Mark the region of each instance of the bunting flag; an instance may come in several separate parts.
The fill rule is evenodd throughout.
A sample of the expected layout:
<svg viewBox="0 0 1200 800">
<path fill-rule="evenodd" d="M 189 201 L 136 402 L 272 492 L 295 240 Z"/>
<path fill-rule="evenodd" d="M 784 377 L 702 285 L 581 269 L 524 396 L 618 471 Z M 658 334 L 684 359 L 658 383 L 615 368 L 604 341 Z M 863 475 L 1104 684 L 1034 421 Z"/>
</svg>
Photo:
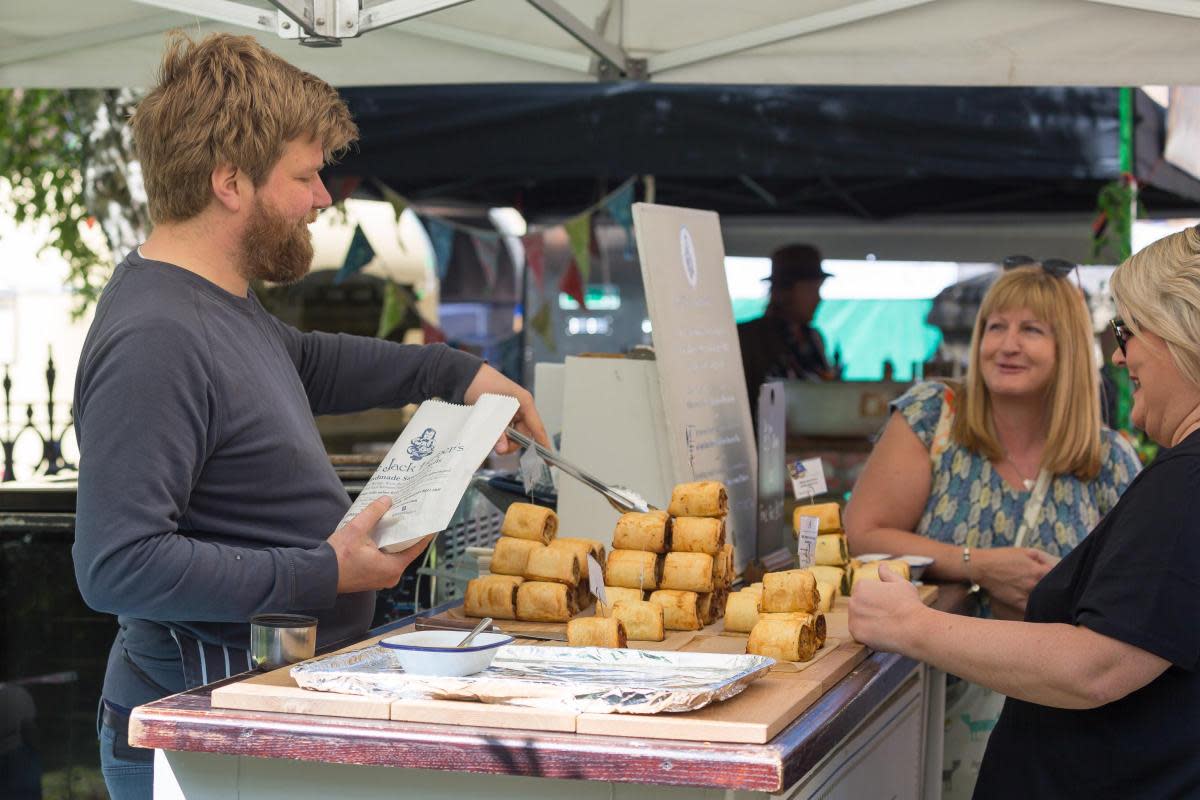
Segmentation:
<svg viewBox="0 0 1200 800">
<path fill-rule="evenodd" d="M 536 313 L 529 321 L 530 328 L 535 332 L 551 352 L 557 352 L 556 342 L 551 328 L 550 305 L 549 301 L 543 301 L 540 308 Z"/>
<path fill-rule="evenodd" d="M 601 217 L 598 213 L 594 213 L 590 216 L 589 233 L 589 253 L 593 268 L 592 273 L 589 277 L 590 281 L 601 283 L 611 283 L 611 276 L 608 267 L 608 262 L 603 256 L 600 244 L 600 239 L 597 228 Z M 600 275 L 595 275 L 598 267 Z"/>
<path fill-rule="evenodd" d="M 544 296 L 544 272 L 545 260 L 544 241 L 541 233 L 529 233 L 521 239 L 524 249 L 526 263 L 536 282 L 539 296 Z"/>
<path fill-rule="evenodd" d="M 442 343 L 447 342 L 447 337 L 444 331 L 439 327 L 421 317 L 421 327 L 425 344 Z"/>
<path fill-rule="evenodd" d="M 484 273 L 486 284 L 489 289 L 495 287 L 498 271 L 499 250 L 501 243 L 498 238 L 477 236 L 472 236 L 471 238 L 478 261 Z"/>
<path fill-rule="evenodd" d="M 582 275 L 576 261 L 572 259 L 563 274 L 558 287 L 560 291 L 575 299 L 581 309 L 586 310 L 586 305 L 584 295 L 584 283 Z"/>
<path fill-rule="evenodd" d="M 407 248 L 399 228 L 402 214 L 407 209 L 408 205 L 407 201 L 399 194 L 385 185 L 378 184 L 384 199 L 387 202 L 392 206 L 394 213 L 396 226 L 397 242 L 401 250 L 407 252 Z"/>
<path fill-rule="evenodd" d="M 408 202 L 399 194 L 386 185 L 380 184 L 379 185 L 384 200 L 390 204 L 393 208 L 396 221 L 399 222 L 401 215 L 408 206 Z"/>
<path fill-rule="evenodd" d="M 607 198 L 604 204 L 606 211 L 624 230 L 626 239 L 625 254 L 627 259 L 631 259 L 633 255 L 633 229 L 632 206 L 634 199 L 634 186 L 631 180 Z"/>
<path fill-rule="evenodd" d="M 351 241 L 342 266 L 334 279 L 334 285 L 340 284 L 353 274 L 359 271 L 373 260 L 375 256 L 375 252 L 360 225 L 356 225 Z"/>
<path fill-rule="evenodd" d="M 389 281 L 384 285 L 384 296 L 376 338 L 387 338 L 403 321 L 411 303 L 411 297 L 408 292 L 401 289 L 393 282 Z"/>
<path fill-rule="evenodd" d="M 589 251 L 590 255 L 598 259 L 601 255 L 600 239 L 597 233 L 597 227 L 599 223 L 599 217 L 596 213 L 589 216 Z"/>
<path fill-rule="evenodd" d="M 433 217 L 421 217 L 434 250 L 436 270 L 439 280 L 445 280 L 453 252 L 454 228 Z"/>
<path fill-rule="evenodd" d="M 327 187 L 333 204 L 339 203 L 348 198 L 358 188 L 362 181 L 361 176 L 353 175 L 348 175 L 342 177 L 334 178 L 327 181 Z"/>
<path fill-rule="evenodd" d="M 586 284 L 590 275 L 591 262 L 590 258 L 591 240 L 591 212 L 587 212 L 565 222 L 564 227 L 567 233 L 576 268 L 581 276 L 581 282 Z"/>
</svg>

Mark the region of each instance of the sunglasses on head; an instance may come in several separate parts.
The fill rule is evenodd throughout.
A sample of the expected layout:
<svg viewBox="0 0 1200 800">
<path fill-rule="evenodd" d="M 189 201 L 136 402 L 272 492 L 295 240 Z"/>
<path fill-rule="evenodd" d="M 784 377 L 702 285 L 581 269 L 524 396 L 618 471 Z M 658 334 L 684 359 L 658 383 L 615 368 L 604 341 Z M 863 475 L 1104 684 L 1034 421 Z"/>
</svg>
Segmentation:
<svg viewBox="0 0 1200 800">
<path fill-rule="evenodd" d="M 1135 335 L 1122 319 L 1118 318 L 1113 318 L 1110 323 L 1113 333 L 1119 347 L 1123 355 L 1127 355 L 1126 350 L 1128 340 Z"/>
<path fill-rule="evenodd" d="M 1004 258 L 1002 264 L 1005 270 L 1032 265 L 1040 265 L 1044 271 L 1056 277 L 1064 278 L 1077 268 L 1077 264 L 1068 260 L 1056 258 L 1050 258 L 1039 261 L 1027 255 L 1011 255 Z"/>
</svg>

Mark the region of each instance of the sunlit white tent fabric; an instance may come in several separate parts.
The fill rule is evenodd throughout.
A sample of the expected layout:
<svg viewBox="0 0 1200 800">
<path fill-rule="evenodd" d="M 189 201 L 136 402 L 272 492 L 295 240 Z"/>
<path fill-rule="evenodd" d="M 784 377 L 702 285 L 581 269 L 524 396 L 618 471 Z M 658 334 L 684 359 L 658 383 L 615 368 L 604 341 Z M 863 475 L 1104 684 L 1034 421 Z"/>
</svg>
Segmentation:
<svg viewBox="0 0 1200 800">
<path fill-rule="evenodd" d="M 0 4 L 0 86 L 143 86 L 152 82 L 165 31 L 178 26 L 196 33 L 220 30 L 252 33 L 297 64 L 338 85 L 580 81 L 623 75 L 667 82 L 892 85 L 1093 85 L 1193 84 L 1200 74 L 1200 3 L 1189 0 L 745 0 L 378 0 L 361 0 L 368 7 L 353 11 L 359 17 L 380 8 L 395 16 L 420 14 L 345 41 L 341 47 L 315 49 L 278 36 L 287 20 L 266 0 L 3 0 Z M 312 2 L 353 7 L 356 0 L 279 0 L 296 8 Z"/>
</svg>

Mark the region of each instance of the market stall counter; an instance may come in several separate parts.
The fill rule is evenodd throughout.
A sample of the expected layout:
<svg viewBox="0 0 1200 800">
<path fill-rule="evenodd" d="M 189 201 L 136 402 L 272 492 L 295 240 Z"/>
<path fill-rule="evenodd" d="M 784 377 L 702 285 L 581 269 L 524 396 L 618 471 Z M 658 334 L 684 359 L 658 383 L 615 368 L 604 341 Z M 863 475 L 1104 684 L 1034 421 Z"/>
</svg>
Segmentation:
<svg viewBox="0 0 1200 800">
<path fill-rule="evenodd" d="M 529 708 L 530 729 L 473 725 L 468 714 L 458 721 L 420 722 L 314 715 L 282 703 L 278 712 L 215 707 L 212 694 L 245 681 L 247 674 L 160 700 L 134 710 L 130 733 L 132 745 L 156 748 L 155 798 L 380 797 L 456 797 L 482 795 L 497 797 L 741 797 L 783 793 L 786 797 L 831 796 L 938 797 L 941 789 L 940 763 L 944 675 L 900 655 L 865 651 L 854 667 L 823 690 L 798 716 L 760 743 L 712 741 L 700 723 L 692 736 L 680 716 L 666 735 L 638 736 L 555 731 Z M 966 613 L 971 601 L 963 586 L 943 585 L 932 602 L 939 609 Z M 754 685 L 724 704 L 739 703 L 752 708 L 758 687 Z M 408 618 L 373 632 L 376 636 L 410 627 L 416 618 Z M 434 616 L 453 610 L 447 606 L 427 613 Z M 679 715 L 655 715 L 668 723 Z"/>
</svg>

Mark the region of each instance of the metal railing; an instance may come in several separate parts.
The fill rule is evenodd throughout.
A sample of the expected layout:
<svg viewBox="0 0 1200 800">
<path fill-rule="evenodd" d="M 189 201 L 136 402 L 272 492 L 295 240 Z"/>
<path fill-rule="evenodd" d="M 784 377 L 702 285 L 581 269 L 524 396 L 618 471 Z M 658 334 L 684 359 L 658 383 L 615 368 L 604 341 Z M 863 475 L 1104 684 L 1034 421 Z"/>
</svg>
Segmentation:
<svg viewBox="0 0 1200 800">
<path fill-rule="evenodd" d="M 17 479 L 15 457 L 18 442 L 25 438 L 36 437 L 41 442 L 41 455 L 39 460 L 32 465 L 31 476 L 52 476 L 64 470 L 74 469 L 75 465 L 65 458 L 63 452 L 63 439 L 74 426 L 73 410 L 68 404 L 65 422 L 56 421 L 54 393 L 57 373 L 51 351 L 48 356 L 45 374 L 46 386 L 45 413 L 44 420 L 35 421 L 35 403 L 26 403 L 24 424 L 13 418 L 12 389 L 13 385 L 8 365 L 4 369 L 4 376 L 2 384 L 4 396 L 4 414 L 3 423 L 0 427 L 0 449 L 3 453 L 3 470 L 0 474 L 0 482 L 11 482 Z"/>
</svg>

